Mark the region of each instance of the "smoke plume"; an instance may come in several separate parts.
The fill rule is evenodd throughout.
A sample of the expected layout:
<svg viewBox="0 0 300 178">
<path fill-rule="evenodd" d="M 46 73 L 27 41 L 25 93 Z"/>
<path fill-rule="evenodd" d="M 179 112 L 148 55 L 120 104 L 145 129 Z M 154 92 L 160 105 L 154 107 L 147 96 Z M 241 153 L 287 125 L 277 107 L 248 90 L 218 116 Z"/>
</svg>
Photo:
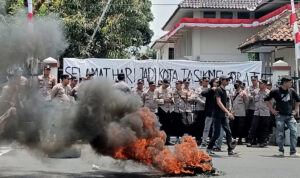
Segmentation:
<svg viewBox="0 0 300 178">
<path fill-rule="evenodd" d="M 4 70 L 12 65 L 17 64 L 23 64 L 28 57 L 33 57 L 43 59 L 50 56 L 56 58 L 60 56 L 64 51 L 68 45 L 65 37 L 64 32 L 63 24 L 56 15 L 52 14 L 44 17 L 34 17 L 33 21 L 28 21 L 25 13 L 22 11 L 12 16 L 4 16 L 0 17 L 5 19 L 0 19 L 0 59 L 1 61 L 0 70 Z"/>
<path fill-rule="evenodd" d="M 166 135 L 158 129 L 160 125 L 154 114 L 147 109 L 140 109 L 140 98 L 131 94 L 125 93 L 112 87 L 112 83 L 104 79 L 96 79 L 83 82 L 78 89 L 78 102 L 64 103 L 56 101 L 46 101 L 39 95 L 37 79 L 32 77 L 27 79 L 21 75 L 21 71 L 17 69 L 13 73 L 8 82 L 3 89 L 0 99 L 0 141 L 16 141 L 33 150 L 49 155 L 61 152 L 79 141 L 90 144 L 98 154 L 110 156 L 119 159 L 130 159 L 151 165 L 169 174 L 194 173 L 186 168 L 201 168 L 204 172 L 213 169 L 207 162 L 211 160 L 209 156 L 198 149 L 195 141 L 190 137 L 185 138 L 180 146 L 175 146 L 175 154 L 165 147 Z M 41 18 L 34 18 L 33 22 L 28 22 L 21 13 L 9 19 L 9 23 L 1 22 L 0 27 L 0 74 L 16 64 L 20 65 L 24 63 L 29 56 L 42 59 L 50 56 L 55 57 L 62 53 L 67 45 L 63 32 L 62 23 L 53 15 Z"/>
</svg>

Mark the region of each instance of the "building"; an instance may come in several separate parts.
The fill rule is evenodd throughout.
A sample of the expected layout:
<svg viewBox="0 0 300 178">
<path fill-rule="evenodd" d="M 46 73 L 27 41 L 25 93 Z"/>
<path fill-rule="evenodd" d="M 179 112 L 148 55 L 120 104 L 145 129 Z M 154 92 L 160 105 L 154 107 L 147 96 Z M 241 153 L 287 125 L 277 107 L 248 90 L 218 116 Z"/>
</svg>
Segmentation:
<svg viewBox="0 0 300 178">
<path fill-rule="evenodd" d="M 168 33 L 155 42 L 152 46 L 153 49 L 157 50 L 157 59 L 187 59 L 201 61 L 248 61 L 248 52 L 246 51 L 241 52 L 239 48 L 242 42 L 251 36 L 256 34 L 265 28 L 265 26 L 275 21 L 283 15 L 289 10 L 285 5 L 289 3 L 289 1 L 276 0 L 183 0 L 178 6 L 178 7 L 165 24 L 162 29 Z"/>
<path fill-rule="evenodd" d="M 289 65 L 281 68 L 281 70 L 290 70 L 290 75 L 294 76 L 296 67 L 295 56 L 295 48 L 293 30 L 292 26 L 290 26 L 290 19 L 291 11 L 288 11 L 275 21 L 267 25 L 262 29 L 255 34 L 251 36 L 244 41 L 239 45 L 239 49 L 244 53 L 259 53 L 259 58 L 263 63 L 264 68 L 266 73 L 267 73 L 275 69 L 280 69 L 280 68 L 272 66 L 277 61 L 285 62 Z M 300 10 L 297 4 L 296 11 L 297 17 L 300 17 Z M 289 9 L 289 5 L 283 7 Z M 298 25 L 300 24 L 300 20 L 298 18 Z"/>
</svg>

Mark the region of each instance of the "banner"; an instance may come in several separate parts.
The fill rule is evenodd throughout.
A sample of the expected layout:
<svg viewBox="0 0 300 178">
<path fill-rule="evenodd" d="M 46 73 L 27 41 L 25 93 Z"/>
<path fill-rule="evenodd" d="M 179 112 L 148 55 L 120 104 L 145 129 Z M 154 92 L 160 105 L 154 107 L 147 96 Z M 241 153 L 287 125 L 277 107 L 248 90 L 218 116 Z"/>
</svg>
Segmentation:
<svg viewBox="0 0 300 178">
<path fill-rule="evenodd" d="M 102 77 L 115 81 L 119 73 L 125 73 L 126 81 L 130 86 L 136 86 L 137 79 L 144 79 L 146 87 L 147 85 L 147 81 L 155 81 L 162 80 L 166 78 L 170 80 L 172 87 L 176 80 L 182 80 L 185 78 L 190 78 L 192 87 L 199 87 L 199 81 L 202 77 L 217 78 L 224 74 L 230 75 L 234 79 L 231 81 L 240 80 L 248 85 L 250 84 L 252 76 L 256 76 L 261 77 L 262 63 L 261 61 L 245 62 L 203 62 L 184 60 L 145 60 L 115 59 L 95 59 L 97 58 L 86 59 L 64 58 L 63 73 L 66 74 L 78 77 L 85 77 L 87 72 L 95 72 L 95 76 Z"/>
</svg>

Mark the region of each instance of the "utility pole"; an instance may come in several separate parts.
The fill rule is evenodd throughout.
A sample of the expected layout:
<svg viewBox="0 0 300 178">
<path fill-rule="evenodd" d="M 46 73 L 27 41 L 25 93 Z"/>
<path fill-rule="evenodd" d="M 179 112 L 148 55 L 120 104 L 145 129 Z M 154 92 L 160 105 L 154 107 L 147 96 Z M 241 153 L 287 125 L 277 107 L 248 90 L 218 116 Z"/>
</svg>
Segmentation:
<svg viewBox="0 0 300 178">
<path fill-rule="evenodd" d="M 109 9 L 110 5 L 112 1 L 113 0 L 108 0 L 108 1 L 103 12 L 102 13 L 102 14 L 98 21 L 96 28 L 95 28 L 90 40 L 87 46 L 86 50 L 87 52 L 90 48 L 91 46 L 91 42 L 92 43 L 97 31 L 98 31 L 100 25 L 103 20 L 104 16 Z"/>
</svg>

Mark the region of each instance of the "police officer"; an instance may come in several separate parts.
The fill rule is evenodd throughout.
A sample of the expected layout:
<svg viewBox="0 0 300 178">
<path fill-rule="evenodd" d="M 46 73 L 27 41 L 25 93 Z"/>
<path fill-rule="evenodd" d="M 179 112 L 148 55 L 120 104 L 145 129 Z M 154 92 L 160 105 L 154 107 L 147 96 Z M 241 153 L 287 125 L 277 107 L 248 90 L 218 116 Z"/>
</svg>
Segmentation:
<svg viewBox="0 0 300 178">
<path fill-rule="evenodd" d="M 162 85 L 163 81 L 162 80 L 158 80 L 157 87 L 158 88 Z"/>
<path fill-rule="evenodd" d="M 156 88 L 156 86 L 154 82 L 153 81 L 149 81 L 148 84 L 149 84 L 149 88 L 145 91 L 142 93 L 143 107 L 145 107 L 149 108 L 152 113 L 157 113 L 157 103 L 154 99 L 154 92 Z"/>
<path fill-rule="evenodd" d="M 270 111 L 266 104 L 264 100 L 269 93 L 271 91 L 266 88 L 267 82 L 267 80 L 260 79 L 259 84 L 259 88 L 255 89 L 254 92 L 254 96 L 255 108 L 254 117 L 252 121 L 252 125 L 250 129 L 249 136 L 249 142 L 247 146 L 250 147 L 255 144 L 256 144 L 256 140 L 254 139 L 258 138 L 258 142 L 260 147 L 262 147 L 266 146 L 266 140 L 268 135 L 268 131 L 270 116 Z"/>
<path fill-rule="evenodd" d="M 188 128 L 190 134 L 194 134 L 193 133 L 190 128 L 192 127 L 190 127 L 194 122 L 194 113 L 193 113 L 195 105 L 194 104 L 196 98 L 195 91 L 189 87 L 190 85 L 190 80 L 189 78 L 185 78 L 183 81 L 184 85 L 183 91 L 185 92 L 186 96 L 185 109 L 184 120 L 185 124 L 187 124 L 189 128 L 189 130 Z"/>
<path fill-rule="evenodd" d="M 195 122 L 192 129 L 193 135 L 195 135 L 198 142 L 201 143 L 201 139 L 202 137 L 205 124 L 205 107 L 206 99 L 203 95 L 202 97 L 202 92 L 208 90 L 209 80 L 209 78 L 207 77 L 203 77 L 202 80 L 202 84 L 196 89 L 195 94 L 196 98 L 195 99 L 195 113 L 196 117 Z M 200 82 L 199 83 L 200 85 Z"/>
<path fill-rule="evenodd" d="M 142 100 L 142 94 L 145 90 L 144 89 L 144 83 L 143 79 L 138 79 L 137 83 L 137 87 L 132 89 L 132 91 L 133 93 L 141 98 L 141 102 Z"/>
<path fill-rule="evenodd" d="M 19 109 L 24 107 L 24 103 L 23 103 L 26 98 L 26 95 L 25 90 L 28 85 L 28 81 L 26 77 L 22 76 L 23 70 L 19 67 L 16 68 L 9 72 L 8 82 L 3 88 L 1 94 L 1 100 L 10 104 L 11 106 L 16 107 Z"/>
<path fill-rule="evenodd" d="M 232 114 L 233 114 L 235 118 L 232 122 L 232 135 L 234 139 L 239 138 L 238 142 L 241 146 L 242 142 L 242 138 L 244 137 L 244 133 L 246 118 L 246 112 L 247 100 L 247 96 L 246 92 L 241 89 L 242 83 L 241 81 L 237 80 L 234 85 L 235 90 L 232 97 Z"/>
<path fill-rule="evenodd" d="M 70 96 L 73 96 L 76 101 L 78 97 L 78 85 L 77 87 L 78 79 L 74 76 L 72 76 L 71 79 L 71 81 L 69 85 L 71 89 L 71 93 Z"/>
<path fill-rule="evenodd" d="M 51 97 L 52 100 L 54 100 L 54 99 L 61 102 L 71 102 L 70 96 L 71 92 L 71 87 L 67 84 L 69 84 L 69 75 L 62 75 L 61 79 L 61 83 L 60 83 L 56 85 L 52 88 Z"/>
<path fill-rule="evenodd" d="M 167 144 L 169 141 L 170 134 L 170 130 L 169 126 L 171 123 L 171 112 L 172 112 L 174 108 L 172 96 L 172 89 L 169 88 L 170 83 L 168 79 L 164 79 L 163 82 L 162 86 L 156 89 L 154 93 L 154 100 L 157 102 L 158 106 L 158 111 L 157 115 L 158 115 L 160 123 L 162 124 L 161 129 L 165 131 L 167 135 Z"/>
<path fill-rule="evenodd" d="M 252 76 L 251 79 L 252 85 L 247 88 L 246 90 L 248 97 L 247 115 L 246 120 L 246 124 L 244 132 L 244 136 L 246 137 L 246 142 L 248 142 L 248 137 L 249 131 L 251 126 L 254 113 L 255 108 L 254 95 L 255 95 L 254 90 L 258 88 L 258 76 Z"/>
<path fill-rule="evenodd" d="M 131 89 L 129 85 L 125 82 L 125 74 L 121 73 L 122 74 L 118 74 L 117 79 L 118 77 L 118 82 L 112 85 L 112 87 L 127 94 L 131 94 Z"/>
<path fill-rule="evenodd" d="M 184 91 L 182 90 L 182 86 L 183 82 L 181 80 L 177 80 L 175 83 L 175 88 L 173 92 L 174 111 L 172 113 L 172 117 L 174 118 L 172 127 L 173 133 L 174 135 L 179 137 L 183 135 L 183 134 L 187 132 L 186 128 L 187 129 L 185 124 L 183 124 L 183 114 L 185 114 L 185 105 L 186 95 Z"/>
<path fill-rule="evenodd" d="M 269 82 L 267 84 L 267 89 L 270 90 L 272 89 L 272 84 L 273 83 Z"/>
<path fill-rule="evenodd" d="M 83 80 L 92 80 L 95 74 L 96 73 L 92 71 L 88 71 L 86 75 L 86 78 Z"/>
<path fill-rule="evenodd" d="M 40 94 L 44 97 L 45 100 L 49 101 L 51 98 L 51 92 L 52 88 L 56 85 L 56 78 L 52 75 L 50 74 L 51 70 L 51 66 L 49 65 L 45 65 L 43 75 L 38 76 L 38 82 Z"/>
</svg>

